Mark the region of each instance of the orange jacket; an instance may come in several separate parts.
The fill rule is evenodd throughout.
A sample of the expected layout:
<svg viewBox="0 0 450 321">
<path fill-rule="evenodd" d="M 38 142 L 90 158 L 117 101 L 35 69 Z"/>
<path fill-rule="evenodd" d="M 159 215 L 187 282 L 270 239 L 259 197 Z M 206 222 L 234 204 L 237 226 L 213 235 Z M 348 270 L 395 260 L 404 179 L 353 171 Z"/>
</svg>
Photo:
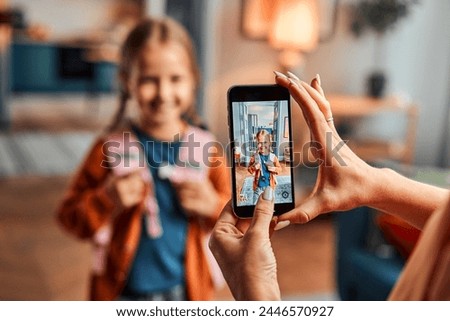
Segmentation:
<svg viewBox="0 0 450 321">
<path fill-rule="evenodd" d="M 275 156 L 272 152 L 269 160 L 273 162 L 273 166 L 275 167 L 275 172 L 270 172 L 269 180 L 270 186 L 274 189 L 277 184 L 277 181 L 275 175 L 279 174 L 281 170 L 281 166 L 277 156 Z M 248 168 L 249 173 L 253 175 L 254 173 L 253 190 L 257 190 L 259 178 L 261 174 L 261 169 L 257 169 L 255 168 L 256 162 L 256 157 L 254 154 L 250 159 L 249 163 Z"/>
<path fill-rule="evenodd" d="M 107 152 L 104 146 L 106 137 L 100 137 L 95 143 L 76 175 L 57 213 L 58 221 L 65 229 L 79 238 L 92 240 L 101 227 L 112 223 L 112 237 L 107 249 L 106 264 L 102 273 L 92 273 L 90 295 L 90 300 L 114 300 L 119 296 L 123 288 L 139 242 L 144 202 L 138 205 L 113 216 L 115 209 L 115 204 L 104 188 L 104 183 L 112 169 L 100 165 L 106 158 Z M 224 205 L 230 198 L 231 189 L 229 179 L 229 175 L 223 154 L 218 153 L 210 158 L 212 162 L 219 161 L 222 166 L 208 168 L 208 176 L 220 196 L 220 203 L 217 207 L 214 219 L 189 218 L 185 254 L 186 291 L 189 300 L 210 300 L 214 292 L 213 282 L 211 276 L 210 267 L 205 250 L 205 239 Z"/>
</svg>

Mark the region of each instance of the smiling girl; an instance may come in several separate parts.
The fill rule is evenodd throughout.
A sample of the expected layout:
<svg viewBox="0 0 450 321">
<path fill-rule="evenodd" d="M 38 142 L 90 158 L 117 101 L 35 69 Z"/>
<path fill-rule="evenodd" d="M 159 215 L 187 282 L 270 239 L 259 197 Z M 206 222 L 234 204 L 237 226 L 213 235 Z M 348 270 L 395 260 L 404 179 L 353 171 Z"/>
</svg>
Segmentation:
<svg viewBox="0 0 450 321">
<path fill-rule="evenodd" d="M 230 196 L 229 176 L 222 150 L 215 144 L 213 135 L 199 127 L 201 123 L 195 109 L 196 90 L 199 82 L 199 72 L 191 39 L 183 27 L 170 18 L 142 20 L 129 34 L 123 46 L 119 74 L 122 87 L 119 109 L 109 129 L 97 140 L 77 174 L 58 212 L 58 219 L 65 229 L 81 238 L 92 240 L 96 254 L 92 271 L 91 300 L 206 300 L 212 298 L 215 277 L 205 244 L 218 214 Z M 126 117 L 128 106 L 137 105 L 137 117 L 132 121 Z"/>
<path fill-rule="evenodd" d="M 250 159 L 248 169 L 250 174 L 254 175 L 253 188 L 254 192 L 253 201 L 254 205 L 267 186 L 271 186 L 274 190 L 277 183 L 276 177 L 281 171 L 281 166 L 277 156 L 273 153 L 271 151 L 272 142 L 271 135 L 267 130 L 259 130 L 255 136 L 257 144 L 257 151 Z"/>
</svg>

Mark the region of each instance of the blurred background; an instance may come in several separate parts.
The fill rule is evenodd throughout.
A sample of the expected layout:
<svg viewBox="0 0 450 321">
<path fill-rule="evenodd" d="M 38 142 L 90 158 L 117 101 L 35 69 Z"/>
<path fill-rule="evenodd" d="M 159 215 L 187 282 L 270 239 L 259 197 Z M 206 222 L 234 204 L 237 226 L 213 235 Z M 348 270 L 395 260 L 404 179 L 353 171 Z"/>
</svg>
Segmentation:
<svg viewBox="0 0 450 321">
<path fill-rule="evenodd" d="M 202 84 L 198 99 L 200 112 L 211 130 L 225 146 L 228 141 L 228 129 L 225 125 L 227 88 L 236 84 L 273 83 L 273 70 L 292 71 L 308 82 L 318 73 L 333 110 L 337 129 L 359 155 L 376 166 L 389 166 L 414 179 L 449 188 L 450 184 L 450 8 L 450 1 L 417 0 L 108 0 L 0 0 L 0 217 L 0 300 L 86 300 L 91 251 L 89 245 L 71 238 L 56 226 L 54 212 L 74 171 L 96 136 L 109 122 L 118 104 L 117 61 L 119 47 L 130 28 L 144 16 L 170 15 L 185 25 L 194 39 L 202 72 Z M 356 210 L 370 213 L 347 220 L 357 213 L 330 213 L 304 226 L 291 226 L 275 234 L 273 241 L 278 260 L 281 291 L 285 300 L 381 300 L 386 298 L 407 257 L 376 222 L 377 214 L 367 209 Z M 295 163 L 297 202 L 313 188 L 316 173 L 312 159 L 303 147 L 310 136 L 299 111 L 294 107 L 294 155 L 283 155 Z M 217 300 L 232 299 L 227 288 L 217 289 Z"/>
</svg>

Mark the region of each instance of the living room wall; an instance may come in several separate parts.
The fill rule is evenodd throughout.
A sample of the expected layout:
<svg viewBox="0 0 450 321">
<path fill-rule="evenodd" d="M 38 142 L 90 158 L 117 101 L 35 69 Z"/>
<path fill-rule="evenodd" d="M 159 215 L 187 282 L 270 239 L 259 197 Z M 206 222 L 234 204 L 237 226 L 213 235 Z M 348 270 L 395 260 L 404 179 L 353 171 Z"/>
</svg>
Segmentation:
<svg viewBox="0 0 450 321">
<path fill-rule="evenodd" d="M 21 8 L 25 15 L 26 21 L 31 24 L 38 24 L 47 26 L 50 30 L 52 39 L 75 35 L 79 35 L 79 33 L 88 30 L 94 30 L 100 27 L 107 17 L 108 9 L 115 0 L 32 0 L 10 0 L 10 5 L 15 8 Z"/>
<path fill-rule="evenodd" d="M 419 117 L 415 157 L 416 164 L 425 165 L 438 165 L 444 151 L 442 147 L 445 127 L 449 126 L 445 111 L 450 108 L 450 41 L 450 1 L 421 0 L 412 9 L 411 14 L 397 25 L 395 29 L 385 35 L 383 41 L 384 59 L 383 66 L 388 77 L 387 95 L 392 94 L 419 104 Z M 330 42 L 320 45 L 316 51 L 308 57 L 305 74 L 311 77 L 317 72 L 323 77 L 326 91 L 354 94 L 364 94 L 366 78 L 374 66 L 374 54 L 377 43 L 374 34 L 367 33 L 360 38 L 355 38 L 349 31 L 348 17 L 344 6 L 357 0 L 341 0 L 340 17 L 336 35 Z M 366 123 L 366 131 L 381 132 L 397 135 L 398 120 L 382 118 L 378 122 Z"/>
<path fill-rule="evenodd" d="M 421 0 L 406 20 L 402 21 L 392 33 L 388 34 L 385 40 L 386 58 L 385 65 L 389 79 L 388 94 L 397 94 L 418 103 L 420 108 L 415 163 L 426 165 L 435 165 L 443 158 L 442 154 L 446 149 L 441 147 L 445 138 L 443 134 L 448 122 L 445 111 L 449 108 L 450 68 L 450 43 L 448 39 L 450 35 L 450 1 Z M 238 83 L 273 82 L 272 71 L 279 69 L 277 52 L 265 42 L 245 39 L 241 34 L 239 29 L 241 0 L 208 0 L 199 19 L 205 20 L 205 67 L 203 77 L 206 87 L 203 110 L 210 126 L 214 130 L 221 141 L 227 142 L 227 131 L 223 124 L 226 114 L 226 92 L 229 86 Z M 349 32 L 345 6 L 357 0 L 340 0 L 341 5 L 336 35 L 331 41 L 322 44 L 312 53 L 307 55 L 305 69 L 294 70 L 306 79 L 311 79 L 317 73 L 321 74 L 326 92 L 333 93 L 363 94 L 365 90 L 365 78 L 373 66 L 373 55 L 376 42 L 373 36 L 368 34 L 358 39 L 354 38 Z M 108 6 L 115 0 L 41 0 L 37 1 L 21 0 L 10 0 L 11 5 L 20 6 L 26 10 L 27 19 L 32 23 L 46 23 L 53 31 L 52 37 L 79 34 L 80 30 L 96 29 L 107 14 Z M 395 123 L 382 120 L 367 125 L 368 129 L 378 130 L 384 126 L 383 131 L 395 131 Z M 158 0 L 158 4 L 166 1 Z"/>
<path fill-rule="evenodd" d="M 420 111 L 415 158 L 416 164 L 427 165 L 437 165 L 442 157 L 443 134 L 448 121 L 445 111 L 449 108 L 450 68 L 450 15 L 450 1 L 421 0 L 416 6 L 409 17 L 398 25 L 396 29 L 387 36 L 385 45 L 386 53 L 385 66 L 389 79 L 387 94 L 397 94 L 418 103 Z M 265 42 L 245 39 L 239 30 L 241 1 L 208 0 L 207 17 L 207 24 L 213 32 L 207 33 L 208 65 L 206 76 L 209 84 L 207 92 L 207 108 L 211 127 L 215 129 L 220 140 L 227 141 L 227 129 L 222 123 L 226 116 L 226 91 L 229 86 L 238 83 L 256 83 L 273 82 L 272 71 L 280 68 L 277 61 L 277 52 Z M 341 0 L 338 24 L 335 36 L 331 41 L 322 44 L 312 53 L 307 55 L 305 67 L 294 71 L 301 75 L 304 79 L 311 79 L 318 72 L 322 77 L 324 89 L 329 93 L 354 94 L 360 95 L 365 93 L 365 80 L 373 65 L 375 41 L 374 36 L 368 34 L 356 40 L 349 31 L 349 23 L 345 7 L 357 0 Z M 390 130 L 395 132 L 397 124 L 383 120 L 367 125 L 380 131 Z"/>
</svg>

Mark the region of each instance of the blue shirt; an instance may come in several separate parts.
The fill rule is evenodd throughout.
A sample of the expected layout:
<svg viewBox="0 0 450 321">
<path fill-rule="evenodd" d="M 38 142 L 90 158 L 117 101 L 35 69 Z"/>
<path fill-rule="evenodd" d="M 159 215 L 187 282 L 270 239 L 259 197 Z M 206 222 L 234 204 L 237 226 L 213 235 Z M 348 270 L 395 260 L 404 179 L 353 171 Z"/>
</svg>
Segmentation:
<svg viewBox="0 0 450 321">
<path fill-rule="evenodd" d="M 179 203 L 174 189 L 169 180 L 158 178 L 158 170 L 161 164 L 168 163 L 173 165 L 177 160 L 180 148 L 180 142 L 163 142 L 155 140 L 136 128 L 133 128 L 139 140 L 144 146 L 147 161 L 153 178 L 155 194 L 160 210 L 159 214 L 163 232 L 161 238 L 153 239 L 148 236 L 145 227 L 145 216 L 142 220 L 141 236 L 137 251 L 129 273 L 126 287 L 124 293 L 128 292 L 142 294 L 163 291 L 178 285 L 185 283 L 185 268 L 184 263 L 187 229 L 188 221 Z"/>
<path fill-rule="evenodd" d="M 269 159 L 269 155 L 265 155 L 259 154 L 259 155 L 261 162 L 261 167 L 260 169 L 261 171 L 258 183 L 258 187 L 266 187 L 270 185 L 270 172 L 269 172 L 266 164 Z"/>
</svg>

